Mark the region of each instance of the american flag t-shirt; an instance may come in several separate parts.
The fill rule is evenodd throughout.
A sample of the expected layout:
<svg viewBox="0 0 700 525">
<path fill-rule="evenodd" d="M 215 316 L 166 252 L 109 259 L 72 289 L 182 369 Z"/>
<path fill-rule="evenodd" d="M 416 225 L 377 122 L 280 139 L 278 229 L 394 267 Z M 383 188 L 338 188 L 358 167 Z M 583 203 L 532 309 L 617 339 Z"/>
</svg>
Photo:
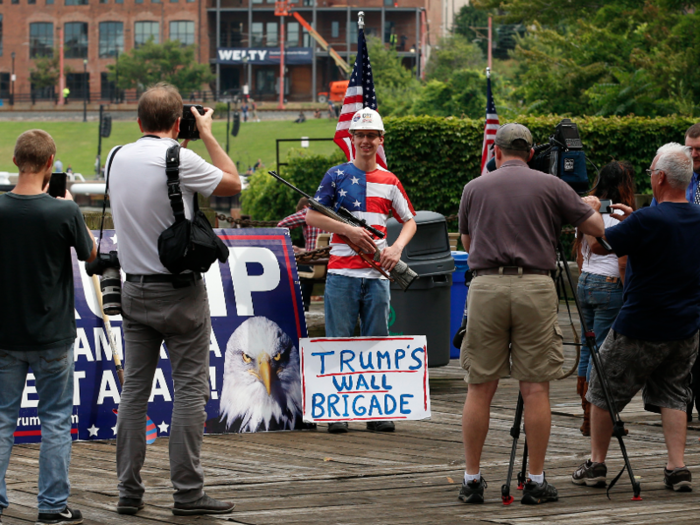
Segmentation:
<svg viewBox="0 0 700 525">
<path fill-rule="evenodd" d="M 334 141 L 344 152 L 349 162 L 353 161 L 356 155 L 349 130 L 352 117 L 358 111 L 364 108 L 377 109 L 377 102 L 369 57 L 363 28 L 358 33 L 358 50 L 354 67 L 345 96 L 344 101 L 334 137 Z M 383 146 L 380 146 L 377 152 L 377 163 L 385 169 L 387 164 Z"/>
<path fill-rule="evenodd" d="M 370 172 L 364 172 L 348 162 L 331 168 L 324 176 L 314 198 L 323 205 L 337 211 L 340 206 L 344 207 L 356 217 L 364 220 L 379 231 L 386 233 L 386 224 L 390 214 L 401 223 L 414 218 L 415 212 L 405 190 L 396 176 L 382 167 Z M 382 278 L 381 274 L 367 265 L 354 251 L 334 234 L 330 243 L 332 247 L 327 272 L 359 278 Z M 387 247 L 386 239 L 374 239 L 379 249 Z"/>
</svg>

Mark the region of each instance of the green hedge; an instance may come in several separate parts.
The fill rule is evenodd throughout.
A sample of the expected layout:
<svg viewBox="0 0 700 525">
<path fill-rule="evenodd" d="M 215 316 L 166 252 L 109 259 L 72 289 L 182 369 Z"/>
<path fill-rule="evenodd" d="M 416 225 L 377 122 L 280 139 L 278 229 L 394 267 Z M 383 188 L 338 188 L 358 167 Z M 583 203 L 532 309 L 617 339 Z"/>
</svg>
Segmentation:
<svg viewBox="0 0 700 525">
<path fill-rule="evenodd" d="M 390 170 L 400 178 L 415 208 L 435 211 L 448 215 L 456 214 L 464 185 L 480 173 L 484 120 L 459 119 L 454 117 L 387 117 L 385 121 L 386 132 L 385 145 Z M 672 141 L 683 143 L 685 130 L 697 121 L 691 118 L 671 116 L 657 118 L 635 117 L 588 117 L 572 119 L 579 127 L 587 157 L 600 168 L 612 160 L 627 160 L 636 168 L 638 193 L 650 193 L 649 180 L 644 170 L 650 165 L 658 147 Z M 264 172 L 258 172 L 251 177 L 250 186 L 243 194 L 243 211 L 255 219 L 268 220 L 279 219 L 294 211 L 298 197 Z M 329 157 L 296 151 L 291 153 L 281 174 L 308 193 L 313 194 L 327 169 L 344 161 L 343 153 L 339 150 Z M 515 120 L 529 127 L 536 143 L 544 143 L 552 134 L 562 117 L 549 116 L 545 117 L 519 117 Z M 596 172 L 589 168 L 589 176 L 593 182 Z M 456 229 L 456 223 L 451 223 L 450 230 Z"/>
<path fill-rule="evenodd" d="M 386 135 L 385 144 L 390 169 L 400 178 L 415 208 L 436 211 L 447 215 L 456 214 L 464 185 L 479 174 L 484 124 L 482 120 L 430 117 L 385 118 Z M 635 117 L 588 117 L 571 119 L 578 125 L 587 158 L 594 162 L 599 168 L 612 160 L 627 160 L 635 167 L 638 193 L 650 193 L 649 180 L 644 170 L 649 167 L 659 146 L 671 141 L 683 143 L 685 131 L 698 119 L 672 116 L 657 118 Z M 541 117 L 518 117 L 516 121 L 530 128 L 536 143 L 543 143 L 553 134 L 555 127 L 562 119 L 557 116 Z M 596 173 L 589 168 L 589 176 L 593 182 Z"/>
</svg>

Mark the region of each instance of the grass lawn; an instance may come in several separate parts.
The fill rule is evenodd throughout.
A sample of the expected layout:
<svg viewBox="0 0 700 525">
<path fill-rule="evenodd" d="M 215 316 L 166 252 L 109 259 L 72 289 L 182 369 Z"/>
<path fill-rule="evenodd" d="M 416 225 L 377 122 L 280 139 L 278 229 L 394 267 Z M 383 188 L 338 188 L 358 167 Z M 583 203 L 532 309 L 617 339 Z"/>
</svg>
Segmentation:
<svg viewBox="0 0 700 525">
<path fill-rule="evenodd" d="M 98 122 L 20 122 L 5 121 L 0 124 L 0 171 L 18 172 L 12 161 L 13 151 L 16 138 L 21 133 L 29 129 L 40 128 L 51 134 L 57 145 L 57 156 L 63 163 L 64 169 L 71 165 L 75 173 L 82 173 L 87 179 L 94 175 L 94 163 L 97 152 L 98 138 Z M 335 129 L 336 121 L 327 119 L 311 119 L 301 124 L 297 124 L 292 121 L 267 121 L 242 123 L 237 137 L 230 137 L 230 145 L 229 152 L 232 159 L 239 164 L 239 168 L 242 173 L 260 158 L 267 167 L 274 168 L 276 160 L 276 138 L 299 138 L 303 136 L 313 138 L 332 138 Z M 113 121 L 111 137 L 102 140 L 102 156 L 103 162 L 111 148 L 116 145 L 132 142 L 141 136 L 137 122 Z M 333 142 L 311 142 L 309 150 L 317 153 L 330 154 L 338 147 Z M 220 144 L 225 148 L 226 140 L 226 122 L 217 120 L 214 124 L 214 133 Z M 301 143 L 281 143 L 280 148 L 281 161 L 291 148 L 299 148 Z M 201 140 L 190 144 L 191 148 L 208 160 L 208 156 Z"/>
</svg>

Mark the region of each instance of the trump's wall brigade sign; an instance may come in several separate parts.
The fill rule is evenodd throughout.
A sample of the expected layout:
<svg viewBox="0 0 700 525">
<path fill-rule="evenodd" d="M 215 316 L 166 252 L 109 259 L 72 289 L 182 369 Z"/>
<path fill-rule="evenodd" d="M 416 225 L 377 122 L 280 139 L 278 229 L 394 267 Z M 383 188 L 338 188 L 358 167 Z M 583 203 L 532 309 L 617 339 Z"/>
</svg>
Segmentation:
<svg viewBox="0 0 700 525">
<path fill-rule="evenodd" d="M 302 376 L 302 400 L 304 421 L 312 422 L 407 420 L 422 420 L 430 417 L 430 403 L 427 358 L 426 336 L 402 336 L 398 337 L 319 338 L 300 339 Z"/>
<path fill-rule="evenodd" d="M 204 276 L 208 294 L 212 325 L 210 340 L 210 399 L 206 406 L 207 417 L 206 432 L 215 433 L 299 429 L 302 424 L 298 339 L 307 335 L 297 272 L 288 229 L 265 229 L 229 229 L 215 230 L 229 248 L 229 259 L 225 264 L 215 263 Z M 84 263 L 78 261 L 73 254 L 77 335 L 74 347 L 75 362 L 72 431 L 73 438 L 82 440 L 115 438 L 117 414 L 121 391 L 112 360 L 112 352 L 98 305 L 91 278 L 85 272 Z M 174 392 L 166 344 L 160 347 L 160 359 L 154 377 L 147 412 L 157 429 L 157 436 L 169 436 Z M 38 398 L 33 374 L 29 373 L 22 399 L 15 439 L 16 443 L 38 442 L 41 438 L 41 423 L 37 414 Z M 124 338 L 121 316 L 111 316 L 110 320 L 118 354 L 128 370 L 128 354 L 124 359 Z M 102 239 L 101 252 L 105 253 L 118 248 L 118 240 L 114 230 L 106 230 Z"/>
</svg>

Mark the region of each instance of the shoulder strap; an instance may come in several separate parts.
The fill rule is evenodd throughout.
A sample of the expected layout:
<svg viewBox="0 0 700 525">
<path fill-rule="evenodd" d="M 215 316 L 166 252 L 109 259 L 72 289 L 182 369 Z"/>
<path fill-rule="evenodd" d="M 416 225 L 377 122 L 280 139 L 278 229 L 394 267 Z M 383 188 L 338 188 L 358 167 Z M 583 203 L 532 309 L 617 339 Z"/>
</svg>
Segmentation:
<svg viewBox="0 0 700 525">
<path fill-rule="evenodd" d="M 179 157 L 180 149 L 179 143 L 169 147 L 166 153 L 166 173 L 167 179 L 168 195 L 175 218 L 176 223 L 185 220 L 184 207 L 181 190 L 179 182 L 179 173 L 180 161 Z"/>
<path fill-rule="evenodd" d="M 104 223 L 108 193 L 109 184 L 109 180 L 111 172 L 111 168 L 114 158 L 116 154 L 122 147 L 121 145 L 115 148 L 112 154 L 108 163 L 107 169 L 105 172 L 105 180 L 106 184 L 105 193 L 103 200 L 103 206 L 100 229 L 100 234 L 97 249 L 98 254 L 100 253 L 101 239 L 102 241 Z"/>
</svg>

